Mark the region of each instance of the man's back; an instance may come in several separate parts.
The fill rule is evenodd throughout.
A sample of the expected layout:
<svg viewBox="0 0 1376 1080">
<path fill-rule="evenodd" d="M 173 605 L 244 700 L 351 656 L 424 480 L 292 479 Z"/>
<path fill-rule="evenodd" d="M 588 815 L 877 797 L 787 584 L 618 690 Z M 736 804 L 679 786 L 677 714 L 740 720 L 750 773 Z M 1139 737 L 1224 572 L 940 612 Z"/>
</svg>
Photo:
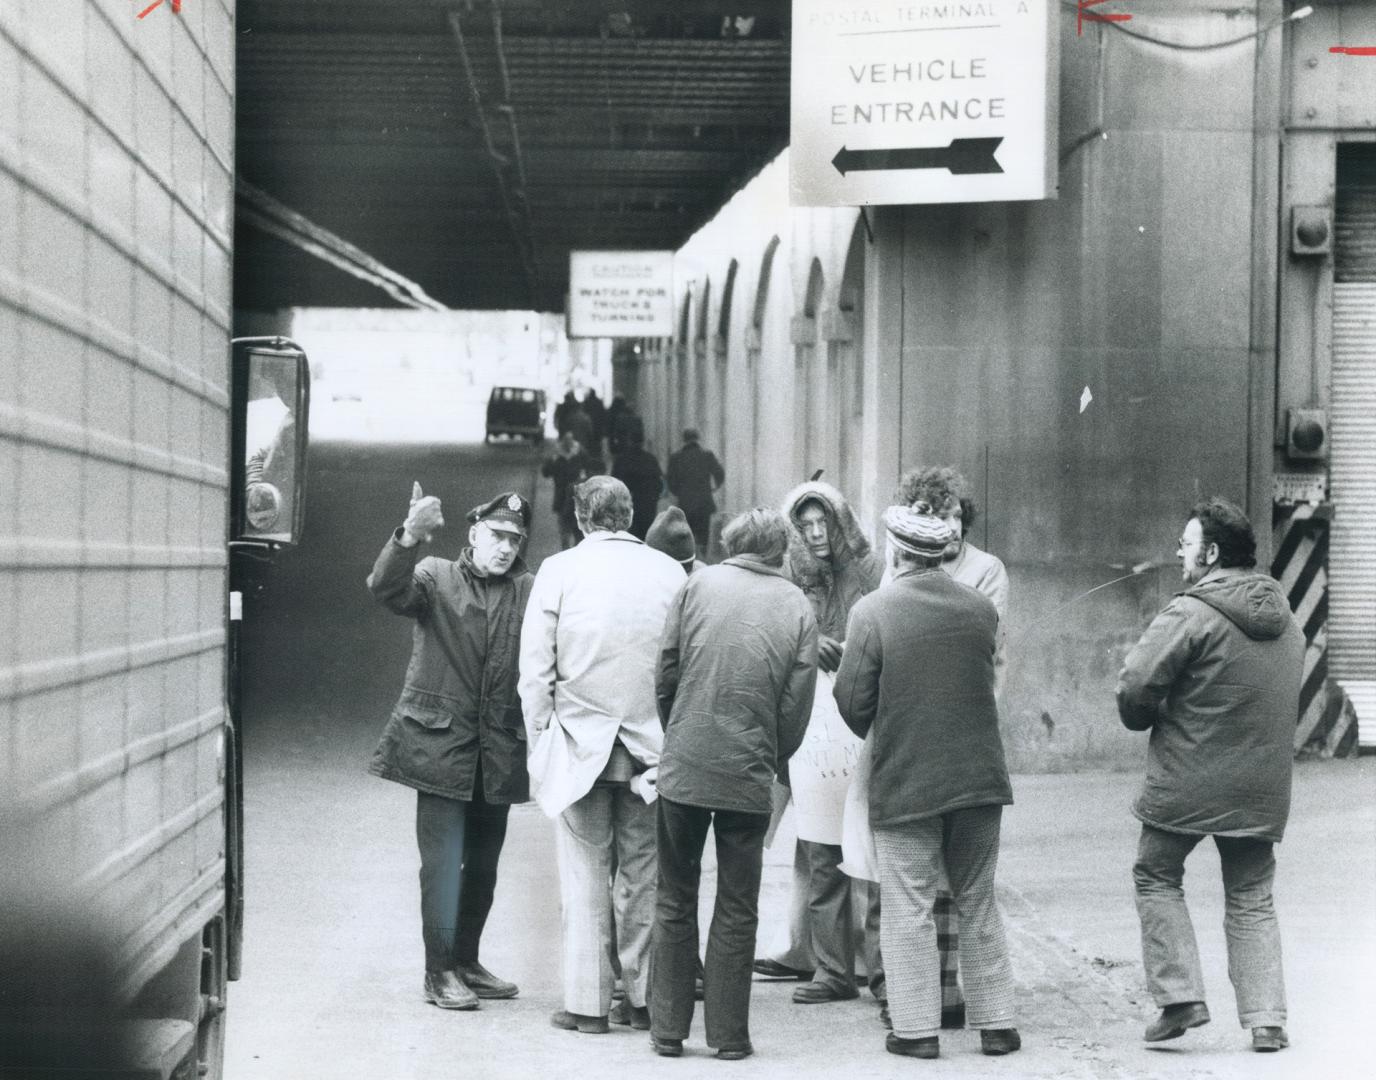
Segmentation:
<svg viewBox="0 0 1376 1080">
<path fill-rule="evenodd" d="M 992 601 L 936 569 L 905 574 L 886 587 L 859 600 L 852 612 L 845 654 L 834 692 L 843 717 L 856 733 L 871 730 L 874 760 L 871 784 L 871 820 L 877 825 L 932 816 L 964 807 L 1011 802 L 994 698 L 994 653 L 998 616 Z"/>
</svg>

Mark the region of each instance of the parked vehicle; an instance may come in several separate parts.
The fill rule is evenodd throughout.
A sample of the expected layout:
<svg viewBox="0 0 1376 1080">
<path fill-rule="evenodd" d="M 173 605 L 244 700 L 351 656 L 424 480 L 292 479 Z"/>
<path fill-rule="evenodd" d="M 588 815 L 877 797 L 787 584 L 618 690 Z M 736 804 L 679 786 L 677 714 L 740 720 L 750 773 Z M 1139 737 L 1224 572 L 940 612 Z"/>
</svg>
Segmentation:
<svg viewBox="0 0 1376 1080">
<path fill-rule="evenodd" d="M 27 607 L 44 622 L 27 628 L 33 658 L 0 674 L 0 816 L 0 1075 L 32 1077 L 222 1077 L 228 981 L 239 977 L 243 926 L 243 813 L 237 650 L 243 591 L 259 587 L 275 553 L 298 542 L 303 525 L 310 379 L 305 353 L 290 340 L 278 337 L 238 340 L 204 392 L 205 420 L 175 453 L 118 456 L 96 439 L 71 443 L 72 475 L 98 476 L 110 494 L 100 505 L 102 533 L 123 541 L 53 541 L 46 562 L 9 562 L 42 586 L 42 602 Z M 42 413 L 24 405 L 13 437 L 39 462 L 43 449 Z"/>
<path fill-rule="evenodd" d="M 500 386 L 492 389 L 486 409 L 485 442 L 499 435 L 526 438 L 537 445 L 544 440 L 547 415 L 547 397 L 544 390 L 524 387 Z"/>
</svg>

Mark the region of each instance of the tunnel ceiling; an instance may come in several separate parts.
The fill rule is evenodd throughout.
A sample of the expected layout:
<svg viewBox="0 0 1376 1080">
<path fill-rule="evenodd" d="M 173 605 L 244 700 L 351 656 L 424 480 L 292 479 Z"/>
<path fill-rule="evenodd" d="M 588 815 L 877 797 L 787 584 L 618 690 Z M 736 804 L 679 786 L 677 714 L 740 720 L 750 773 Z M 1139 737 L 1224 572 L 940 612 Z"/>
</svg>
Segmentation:
<svg viewBox="0 0 1376 1080">
<path fill-rule="evenodd" d="M 789 0 L 334 0 L 238 0 L 237 170 L 240 178 L 407 277 L 444 305 L 457 308 L 563 310 L 570 249 L 676 249 L 788 142 Z M 391 306 L 390 296 L 241 219 L 236 226 L 235 307 L 246 311 L 301 306 Z"/>
</svg>

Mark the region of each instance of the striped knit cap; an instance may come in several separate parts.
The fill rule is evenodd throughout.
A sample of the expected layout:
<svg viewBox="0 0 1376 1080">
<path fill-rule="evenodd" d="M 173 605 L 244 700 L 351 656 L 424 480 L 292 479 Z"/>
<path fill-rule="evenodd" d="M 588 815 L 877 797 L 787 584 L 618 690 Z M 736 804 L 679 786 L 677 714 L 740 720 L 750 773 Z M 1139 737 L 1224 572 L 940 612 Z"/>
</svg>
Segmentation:
<svg viewBox="0 0 1376 1080">
<path fill-rule="evenodd" d="M 919 502 L 910 507 L 898 505 L 888 507 L 883 515 L 883 520 L 890 539 L 900 549 L 916 555 L 931 558 L 940 556 L 954 537 L 954 532 L 950 527 L 930 512 L 930 508 L 925 503 Z"/>
</svg>

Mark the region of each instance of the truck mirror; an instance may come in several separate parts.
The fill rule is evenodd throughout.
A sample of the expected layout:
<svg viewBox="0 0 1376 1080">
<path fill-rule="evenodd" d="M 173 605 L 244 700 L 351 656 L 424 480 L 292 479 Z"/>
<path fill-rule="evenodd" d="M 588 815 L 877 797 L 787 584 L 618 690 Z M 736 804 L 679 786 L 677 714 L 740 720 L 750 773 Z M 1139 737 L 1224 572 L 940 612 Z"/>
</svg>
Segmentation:
<svg viewBox="0 0 1376 1080">
<path fill-rule="evenodd" d="M 304 517 L 304 495 L 310 379 L 309 363 L 303 350 L 287 338 L 239 339 L 233 343 L 231 455 L 231 541 L 288 547 L 299 543 Z"/>
</svg>

